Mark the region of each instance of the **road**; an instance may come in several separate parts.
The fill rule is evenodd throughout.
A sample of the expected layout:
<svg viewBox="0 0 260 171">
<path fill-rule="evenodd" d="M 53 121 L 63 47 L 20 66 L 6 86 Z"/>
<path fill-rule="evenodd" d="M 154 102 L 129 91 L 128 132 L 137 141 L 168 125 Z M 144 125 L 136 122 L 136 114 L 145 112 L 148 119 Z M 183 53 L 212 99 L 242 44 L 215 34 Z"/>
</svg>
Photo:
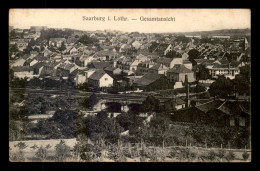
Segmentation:
<svg viewBox="0 0 260 171">
<path fill-rule="evenodd" d="M 100 99 L 110 99 L 114 101 L 118 100 L 119 101 L 135 101 L 139 103 L 145 100 L 146 98 L 150 93 L 146 92 L 139 93 L 123 94 L 117 94 L 99 93 L 95 92 L 96 96 Z M 57 95 L 68 96 L 68 91 L 66 90 L 53 90 L 37 89 L 25 88 L 27 89 L 21 88 L 14 88 L 9 90 L 10 92 L 14 92 L 24 90 L 24 95 L 27 96 L 28 94 L 47 95 Z M 92 93 L 93 92 L 85 92 L 78 90 L 72 90 L 71 92 L 71 96 L 77 98 L 89 97 Z M 172 96 L 165 97 L 163 96 L 159 96 L 155 95 L 156 98 L 160 100 L 161 103 L 165 103 L 164 102 L 170 99 L 174 99 L 176 97 Z M 186 95 L 185 93 L 179 96 L 178 97 L 178 98 L 187 96 Z M 202 93 L 193 94 L 191 92 L 190 96 L 194 96 Z"/>
</svg>

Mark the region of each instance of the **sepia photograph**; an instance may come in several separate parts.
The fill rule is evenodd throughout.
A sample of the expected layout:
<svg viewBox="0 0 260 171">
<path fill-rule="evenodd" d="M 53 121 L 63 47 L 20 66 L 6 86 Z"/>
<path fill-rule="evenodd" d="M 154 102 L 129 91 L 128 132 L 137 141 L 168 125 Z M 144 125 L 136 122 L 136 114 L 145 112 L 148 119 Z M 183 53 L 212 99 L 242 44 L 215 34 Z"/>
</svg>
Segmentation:
<svg viewBox="0 0 260 171">
<path fill-rule="evenodd" d="M 157 9 L 153 8 L 135 9 L 65 9 L 59 8 L 50 9 L 10 8 L 9 13 L 8 54 L 9 70 L 9 162 L 16 162 L 194 162 L 198 163 L 211 162 L 221 163 L 234 162 L 251 162 L 251 19 L 251 9 Z"/>
</svg>

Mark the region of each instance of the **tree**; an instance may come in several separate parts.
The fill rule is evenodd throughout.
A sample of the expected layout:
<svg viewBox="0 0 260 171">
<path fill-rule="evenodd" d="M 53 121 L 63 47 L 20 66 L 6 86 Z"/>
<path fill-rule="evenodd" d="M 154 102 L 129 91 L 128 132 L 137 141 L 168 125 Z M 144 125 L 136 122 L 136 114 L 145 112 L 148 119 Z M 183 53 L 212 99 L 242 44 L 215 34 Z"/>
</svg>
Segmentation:
<svg viewBox="0 0 260 171">
<path fill-rule="evenodd" d="M 206 66 L 201 64 L 201 65 L 198 66 L 198 70 L 199 70 L 197 74 L 197 80 L 205 80 L 210 78 L 209 70 L 210 69 L 206 68 Z"/>
<path fill-rule="evenodd" d="M 90 37 L 88 35 L 84 35 L 80 37 L 78 41 L 79 42 L 85 45 L 93 44 L 97 42 L 98 42 L 98 40 Z"/>
<path fill-rule="evenodd" d="M 156 138 L 155 142 L 158 142 L 156 143 L 161 144 L 161 142 L 163 147 L 164 147 L 165 141 L 167 138 L 171 136 L 170 129 L 169 123 L 170 124 L 169 120 L 162 115 L 157 115 L 157 117 L 156 118 L 152 118 L 150 123 L 149 124 L 149 129 L 151 130 L 151 134 Z"/>
<path fill-rule="evenodd" d="M 234 91 L 240 94 L 249 94 L 250 92 L 250 80 L 243 75 L 242 74 L 238 74 L 237 76 L 236 74 L 234 81 L 233 79 L 234 85 Z"/>
<path fill-rule="evenodd" d="M 189 61 L 193 64 L 191 65 L 195 65 L 195 60 L 193 59 L 197 59 L 199 57 L 200 53 L 199 51 L 195 49 L 191 49 L 188 53 L 189 57 L 188 56 Z"/>
<path fill-rule="evenodd" d="M 66 47 L 64 42 L 62 42 L 61 45 L 58 50 L 61 52 L 67 49 L 66 48 Z"/>
<path fill-rule="evenodd" d="M 15 53 L 14 54 L 18 52 L 19 50 L 17 44 L 16 43 L 11 45 L 10 45 L 9 49 L 9 53 L 13 53 L 11 54 Z"/>
<path fill-rule="evenodd" d="M 35 155 L 36 157 L 43 161 L 45 161 L 47 157 L 47 149 L 42 146 L 37 150 L 37 151 Z"/>
<path fill-rule="evenodd" d="M 210 96 L 216 96 L 220 97 L 225 98 L 229 95 L 233 93 L 233 85 L 232 81 L 228 78 L 226 78 L 223 76 L 219 76 L 219 77 L 216 81 L 211 84 L 209 90 Z"/>
<path fill-rule="evenodd" d="M 96 94 L 93 93 L 89 98 L 89 104 L 92 109 L 94 106 L 99 100 L 96 95 Z"/>
<path fill-rule="evenodd" d="M 106 112 L 100 112 L 95 116 L 91 117 L 87 117 L 86 122 L 85 120 L 86 126 L 86 133 L 88 137 L 95 142 L 102 142 L 105 140 L 109 142 L 114 143 L 119 139 L 119 135 L 122 131 L 123 133 L 123 128 L 112 118 L 108 118 Z"/>
<path fill-rule="evenodd" d="M 153 96 L 147 96 L 147 97 L 143 102 L 141 106 L 141 110 L 142 112 L 146 112 L 155 111 L 153 112 L 159 111 L 159 109 L 160 103 L 158 99 L 157 99 Z"/>
<path fill-rule="evenodd" d="M 61 140 L 60 143 L 55 146 L 56 156 L 56 160 L 58 161 L 62 161 L 60 162 L 64 161 L 70 157 L 71 157 L 70 151 L 70 147 L 65 144 L 65 141 Z"/>
<path fill-rule="evenodd" d="M 181 56 L 182 55 L 173 50 L 172 50 L 170 51 L 166 54 L 167 59 L 168 58 L 180 58 Z"/>
</svg>

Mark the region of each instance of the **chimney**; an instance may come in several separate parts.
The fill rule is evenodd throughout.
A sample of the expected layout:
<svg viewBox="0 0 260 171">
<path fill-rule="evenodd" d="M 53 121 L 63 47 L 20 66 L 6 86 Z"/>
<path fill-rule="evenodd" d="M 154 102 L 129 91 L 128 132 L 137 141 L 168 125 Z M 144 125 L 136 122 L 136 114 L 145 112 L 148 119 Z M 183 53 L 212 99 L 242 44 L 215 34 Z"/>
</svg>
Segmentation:
<svg viewBox="0 0 260 171">
<path fill-rule="evenodd" d="M 188 79 L 188 75 L 185 75 L 185 86 L 187 90 L 186 95 L 186 108 L 190 106 L 190 102 L 189 91 L 189 86 Z"/>
</svg>

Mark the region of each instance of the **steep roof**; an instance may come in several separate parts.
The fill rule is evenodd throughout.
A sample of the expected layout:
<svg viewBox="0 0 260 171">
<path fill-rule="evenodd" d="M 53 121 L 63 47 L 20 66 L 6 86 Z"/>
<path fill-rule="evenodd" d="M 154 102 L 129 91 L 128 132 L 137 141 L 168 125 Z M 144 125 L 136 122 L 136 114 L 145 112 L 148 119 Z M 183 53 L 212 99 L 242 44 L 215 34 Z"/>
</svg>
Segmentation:
<svg viewBox="0 0 260 171">
<path fill-rule="evenodd" d="M 206 103 L 195 106 L 195 108 L 199 109 L 199 110 L 204 112 L 205 113 L 209 111 L 220 107 L 224 102 L 220 100 L 212 100 L 214 101 L 210 101 Z"/>
<path fill-rule="evenodd" d="M 238 115 L 244 113 L 249 114 L 249 110 L 247 109 L 246 109 L 248 105 L 244 103 L 244 104 L 240 102 L 236 101 L 232 102 L 230 101 L 226 101 L 217 109 L 228 115 Z"/>
<path fill-rule="evenodd" d="M 169 68 L 162 64 L 157 64 L 153 66 L 149 69 L 156 70 L 163 69 L 167 69 Z"/>
<path fill-rule="evenodd" d="M 177 73 L 193 73 L 193 71 L 192 71 L 184 66 L 185 65 L 177 64 L 172 68 L 168 70 L 168 72 Z"/>
<path fill-rule="evenodd" d="M 109 62 L 93 62 L 93 61 L 87 65 L 89 66 L 87 67 L 91 68 L 91 66 L 97 69 L 103 69 L 107 67 L 113 65 Z"/>
<path fill-rule="evenodd" d="M 138 85 L 145 86 L 150 84 L 154 82 L 164 76 L 165 75 L 158 74 L 148 73 L 146 74 L 142 77 L 137 80 L 134 81 L 134 83 L 136 83 Z"/>
<path fill-rule="evenodd" d="M 174 99 L 170 100 L 171 103 L 175 105 L 181 105 L 187 103 L 185 101 L 179 98 Z"/>
<path fill-rule="evenodd" d="M 15 72 L 23 72 L 27 71 L 28 72 L 33 71 L 33 69 L 31 67 L 27 66 L 16 66 L 11 69 Z"/>
<path fill-rule="evenodd" d="M 169 63 L 174 59 L 172 58 L 161 57 L 157 59 L 156 62 L 159 63 Z"/>
<path fill-rule="evenodd" d="M 88 78 L 94 80 L 98 80 L 107 73 L 103 70 L 97 70 Z"/>
<path fill-rule="evenodd" d="M 37 63 L 31 67 L 37 69 L 38 69 L 42 67 L 43 65 L 44 67 L 46 63 L 42 62 L 38 62 L 40 63 Z"/>
</svg>

